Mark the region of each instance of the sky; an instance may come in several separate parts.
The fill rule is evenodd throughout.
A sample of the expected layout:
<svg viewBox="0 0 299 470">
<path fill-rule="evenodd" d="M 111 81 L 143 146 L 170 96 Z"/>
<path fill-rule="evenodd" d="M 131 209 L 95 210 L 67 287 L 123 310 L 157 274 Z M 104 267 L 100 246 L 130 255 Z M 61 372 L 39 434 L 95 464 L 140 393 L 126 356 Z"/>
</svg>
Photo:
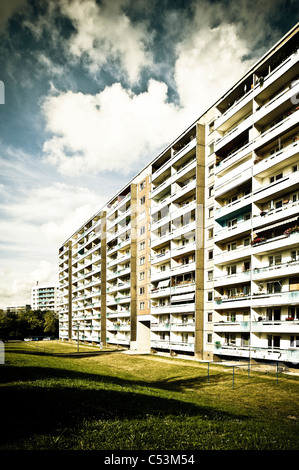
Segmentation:
<svg viewBox="0 0 299 470">
<path fill-rule="evenodd" d="M 37 283 L 58 283 L 58 250 L 65 241 L 135 175 L 196 120 L 270 48 L 298 22 L 298 0 L 69 0 L 0 0 L 0 84 L 4 93 L 0 106 L 0 307 L 30 303 L 31 287 Z"/>
</svg>

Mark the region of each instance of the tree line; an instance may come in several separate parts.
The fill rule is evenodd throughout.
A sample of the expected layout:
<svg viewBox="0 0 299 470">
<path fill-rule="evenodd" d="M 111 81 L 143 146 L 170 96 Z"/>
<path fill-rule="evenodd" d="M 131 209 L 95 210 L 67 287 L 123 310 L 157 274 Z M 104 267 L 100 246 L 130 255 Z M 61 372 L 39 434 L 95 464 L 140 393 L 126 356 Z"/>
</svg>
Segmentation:
<svg viewBox="0 0 299 470">
<path fill-rule="evenodd" d="M 52 311 L 36 310 L 29 310 L 23 309 L 17 312 L 8 310 L 6 311 L 0 310 L 0 340 L 4 341 L 11 340 L 22 340 L 27 337 L 31 337 L 42 338 L 48 336 L 58 338 L 59 326 L 58 314 Z"/>
</svg>

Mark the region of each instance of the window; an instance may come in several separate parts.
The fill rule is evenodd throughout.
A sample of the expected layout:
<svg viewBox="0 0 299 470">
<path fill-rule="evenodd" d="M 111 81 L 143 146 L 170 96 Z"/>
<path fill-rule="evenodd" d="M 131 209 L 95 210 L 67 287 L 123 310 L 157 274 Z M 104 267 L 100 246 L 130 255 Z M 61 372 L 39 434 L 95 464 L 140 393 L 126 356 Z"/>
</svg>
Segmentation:
<svg viewBox="0 0 299 470">
<path fill-rule="evenodd" d="M 275 203 L 275 209 L 278 209 L 282 207 L 283 203 L 283 201 L 281 200 L 277 201 Z"/>
<path fill-rule="evenodd" d="M 141 257 L 139 260 L 139 265 L 144 265 L 145 263 L 145 257 Z"/>
<path fill-rule="evenodd" d="M 267 320 L 272 321 L 276 320 L 280 320 L 281 318 L 281 309 L 279 308 L 268 308 L 267 311 Z"/>
<path fill-rule="evenodd" d="M 208 333 L 207 336 L 207 343 L 212 343 L 212 334 Z"/>
<path fill-rule="evenodd" d="M 273 182 L 278 180 L 282 178 L 283 177 L 283 173 L 280 173 L 274 176 L 270 177 L 270 183 L 274 183 Z"/>
<path fill-rule="evenodd" d="M 141 192 L 144 188 L 145 190 L 145 184 L 146 186 L 145 179 L 144 181 L 140 183 L 140 190 Z"/>
<path fill-rule="evenodd" d="M 239 196 L 235 195 L 234 196 L 228 199 L 227 204 L 231 204 L 233 202 L 237 201 L 238 197 Z"/>
<path fill-rule="evenodd" d="M 244 246 L 249 246 L 250 244 L 250 238 L 246 238 L 245 240 L 244 238 Z"/>
<path fill-rule="evenodd" d="M 209 187 L 208 193 L 209 191 L 209 197 L 212 197 L 213 196 L 214 186 L 210 186 L 212 187 Z"/>
<path fill-rule="evenodd" d="M 145 278 L 145 272 L 143 271 L 139 273 L 139 278 L 140 280 L 144 280 Z"/>
<path fill-rule="evenodd" d="M 213 293 L 214 292 L 210 291 L 207 293 L 208 299 L 208 301 L 212 301 L 213 299 Z"/>
<path fill-rule="evenodd" d="M 208 230 L 208 237 L 209 239 L 213 238 L 213 228 L 209 229 Z"/>
<path fill-rule="evenodd" d="M 209 281 L 213 280 L 213 270 L 209 271 L 208 272 L 208 279 Z"/>
<path fill-rule="evenodd" d="M 213 250 L 210 250 L 208 253 L 208 260 L 212 260 L 213 258 Z"/>
<path fill-rule="evenodd" d="M 290 347 L 295 348 L 299 348 L 299 336 L 291 336 L 290 339 Z"/>
<path fill-rule="evenodd" d="M 140 229 L 139 234 L 140 232 L 140 236 L 141 235 L 145 234 L 145 226 L 142 226 Z"/>
<path fill-rule="evenodd" d="M 237 218 L 233 219 L 232 219 L 228 221 L 227 222 L 227 227 L 232 227 L 236 225 L 237 225 Z"/>
<path fill-rule="evenodd" d="M 140 243 L 139 246 L 139 250 L 141 250 L 145 249 L 145 242 L 144 241 Z"/>
<path fill-rule="evenodd" d="M 212 154 L 214 151 L 214 142 L 210 144 L 209 147 L 209 154 Z"/>
<path fill-rule="evenodd" d="M 250 265 L 251 267 L 250 261 L 246 261 L 248 262 L 244 262 L 243 269 L 245 272 L 249 271 L 250 269 Z"/>
<path fill-rule="evenodd" d="M 145 310 L 145 302 L 140 302 L 139 305 L 139 309 L 143 310 L 144 308 Z"/>
<path fill-rule="evenodd" d="M 299 318 L 299 307 L 294 306 L 290 306 L 288 309 L 288 315 L 289 317 L 295 319 L 293 320 L 298 320 Z"/>
<path fill-rule="evenodd" d="M 209 208 L 208 212 L 209 214 L 209 218 L 213 217 L 213 209 L 215 208 L 211 207 L 213 208 Z"/>
<path fill-rule="evenodd" d="M 227 269 L 227 275 L 229 275 L 236 274 L 237 270 L 237 269 L 236 265 L 231 265 L 233 266 L 228 266 Z"/>
<path fill-rule="evenodd" d="M 275 255 L 269 256 L 269 266 L 272 266 L 281 264 L 282 260 L 282 258 L 281 254 L 279 254 Z"/>
<path fill-rule="evenodd" d="M 237 249 L 237 243 L 235 242 L 233 242 L 227 245 L 227 247 L 228 251 L 232 251 Z"/>
<path fill-rule="evenodd" d="M 212 176 L 214 173 L 214 165 L 212 165 L 208 167 L 208 176 Z"/>
<path fill-rule="evenodd" d="M 214 126 L 215 122 L 213 120 L 210 124 L 209 122 L 209 128 L 208 126 L 209 130 L 209 134 L 210 133 L 214 131 Z"/>
<path fill-rule="evenodd" d="M 271 294 L 276 293 L 282 292 L 281 291 L 282 287 L 280 282 L 278 281 L 274 282 L 269 282 L 267 285 L 267 293 Z"/>
<path fill-rule="evenodd" d="M 139 290 L 139 294 L 142 295 L 145 293 L 145 287 L 140 287 Z"/>
<path fill-rule="evenodd" d="M 207 320 L 208 322 L 212 322 L 213 320 L 213 312 L 208 312 L 207 315 Z"/>
<path fill-rule="evenodd" d="M 143 205 L 145 202 L 145 196 L 142 196 L 140 199 L 140 205 Z"/>
<path fill-rule="evenodd" d="M 298 165 L 296 165 L 292 167 L 292 171 L 294 172 L 298 171 Z"/>
<path fill-rule="evenodd" d="M 271 348 L 279 348 L 280 346 L 280 336 L 268 335 L 268 347 Z"/>
</svg>

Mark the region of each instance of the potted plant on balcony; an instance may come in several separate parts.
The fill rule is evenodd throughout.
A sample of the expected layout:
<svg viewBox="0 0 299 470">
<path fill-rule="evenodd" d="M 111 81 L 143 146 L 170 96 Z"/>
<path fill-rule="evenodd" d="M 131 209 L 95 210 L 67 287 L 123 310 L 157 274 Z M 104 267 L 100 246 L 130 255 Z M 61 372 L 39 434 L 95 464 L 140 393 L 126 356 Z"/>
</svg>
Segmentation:
<svg viewBox="0 0 299 470">
<path fill-rule="evenodd" d="M 288 317 L 287 316 L 286 321 L 294 321 L 294 318 L 292 317 Z"/>
<path fill-rule="evenodd" d="M 217 349 L 221 348 L 221 342 L 220 341 L 216 341 L 215 344 L 215 348 Z"/>
<path fill-rule="evenodd" d="M 266 238 L 264 237 L 258 237 L 254 239 L 251 241 L 252 246 L 253 245 L 256 245 L 254 244 L 260 243 L 266 241 Z"/>
<path fill-rule="evenodd" d="M 297 225 L 293 227 L 291 227 L 284 232 L 284 235 L 289 236 L 290 236 L 291 233 L 294 233 L 299 232 L 299 226 Z"/>
</svg>

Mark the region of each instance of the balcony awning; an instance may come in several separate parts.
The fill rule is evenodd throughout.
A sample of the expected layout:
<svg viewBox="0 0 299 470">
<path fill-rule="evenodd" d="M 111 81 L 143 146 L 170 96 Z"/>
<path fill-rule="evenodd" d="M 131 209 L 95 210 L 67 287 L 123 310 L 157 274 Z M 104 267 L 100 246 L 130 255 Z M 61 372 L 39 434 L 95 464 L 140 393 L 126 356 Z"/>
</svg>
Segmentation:
<svg viewBox="0 0 299 470">
<path fill-rule="evenodd" d="M 165 280 L 161 281 L 158 283 L 158 288 L 167 287 L 168 287 L 170 283 L 170 279 Z"/>
<path fill-rule="evenodd" d="M 171 304 L 184 302 L 193 301 L 194 301 L 195 297 L 195 294 L 193 293 L 189 293 L 185 294 L 177 295 L 171 297 Z"/>
<path fill-rule="evenodd" d="M 299 224 L 299 217 L 297 216 L 290 219 L 283 221 L 278 222 L 274 224 L 269 225 L 269 226 L 258 229 L 256 231 L 255 235 L 262 233 L 266 231 L 271 230 L 278 227 L 282 227 L 290 224 L 294 222 L 298 222 Z"/>
</svg>

